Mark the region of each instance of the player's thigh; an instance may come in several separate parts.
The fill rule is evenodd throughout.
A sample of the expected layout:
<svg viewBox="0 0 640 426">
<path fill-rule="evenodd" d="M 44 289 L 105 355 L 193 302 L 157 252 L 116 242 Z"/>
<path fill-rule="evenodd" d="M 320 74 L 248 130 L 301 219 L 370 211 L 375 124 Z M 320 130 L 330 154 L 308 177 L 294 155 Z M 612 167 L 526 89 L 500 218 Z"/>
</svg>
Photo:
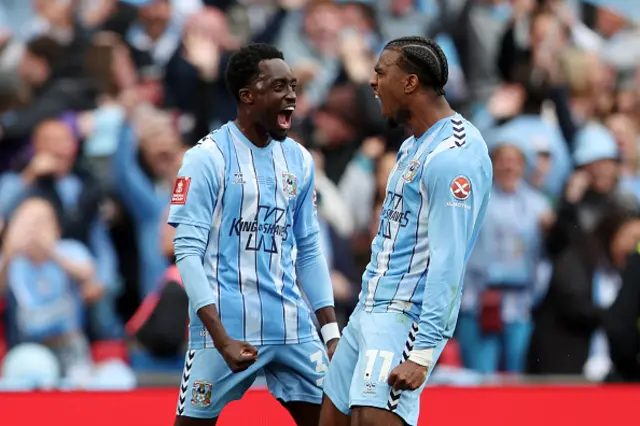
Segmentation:
<svg viewBox="0 0 640 426">
<path fill-rule="evenodd" d="M 187 351 L 180 387 L 176 416 L 199 419 L 216 419 L 224 407 L 230 402 L 241 398 L 255 380 L 258 371 L 266 360 L 259 360 L 248 369 L 239 373 L 232 373 L 224 360 L 217 350 L 212 348 Z M 191 423 L 184 423 L 180 420 L 176 420 L 176 424 L 184 426 Z"/>
<path fill-rule="evenodd" d="M 417 325 L 408 315 L 397 313 L 364 313 L 359 319 L 359 358 L 355 370 L 350 392 L 350 403 L 352 407 L 367 407 L 385 410 L 398 416 L 409 425 L 416 425 L 419 413 L 420 395 L 425 384 L 415 391 L 394 391 L 387 383 L 390 372 L 398 365 L 405 360 L 413 345 L 418 330 Z M 436 349 L 434 356 L 434 363 L 439 357 L 447 341 L 443 341 Z M 361 413 L 366 411 L 359 408 L 360 416 L 364 416 L 362 421 L 369 421 L 369 416 Z M 382 425 L 386 423 L 377 423 Z"/>
<path fill-rule="evenodd" d="M 281 400 L 278 400 L 281 405 L 286 409 L 294 420 L 297 426 L 318 426 L 321 405 L 312 403 L 297 401 L 293 401 L 285 402 Z"/>
<path fill-rule="evenodd" d="M 363 407 L 353 406 L 352 411 L 350 426 L 405 426 L 406 424 L 404 420 L 395 413 L 384 409 L 372 407 Z"/>
<path fill-rule="evenodd" d="M 322 398 L 322 388 L 328 367 L 328 360 L 325 348 L 321 341 L 316 340 L 308 342 L 297 344 L 265 346 L 265 350 L 270 351 L 271 361 L 264 369 L 268 387 L 273 396 L 284 403 L 295 402 L 302 402 L 320 405 Z"/>
<path fill-rule="evenodd" d="M 343 333 L 339 343 L 331 361 L 324 383 L 324 393 L 326 397 L 323 402 L 323 407 L 321 411 L 321 419 L 320 426 L 330 426 L 334 424 L 332 419 L 339 419 L 350 414 L 350 389 L 354 376 L 354 372 L 358 359 L 357 319 L 358 313 L 354 313 L 347 326 L 343 329 Z"/>
<path fill-rule="evenodd" d="M 189 417 L 180 416 L 178 415 L 175 419 L 174 426 L 217 426 L 217 418 L 209 419 L 204 419 Z"/>
<path fill-rule="evenodd" d="M 349 414 L 346 414 L 339 410 L 328 395 L 324 394 L 323 400 L 320 412 L 320 419 L 318 425 L 321 426 L 349 426 L 351 422 L 351 410 L 349 409 Z"/>
</svg>

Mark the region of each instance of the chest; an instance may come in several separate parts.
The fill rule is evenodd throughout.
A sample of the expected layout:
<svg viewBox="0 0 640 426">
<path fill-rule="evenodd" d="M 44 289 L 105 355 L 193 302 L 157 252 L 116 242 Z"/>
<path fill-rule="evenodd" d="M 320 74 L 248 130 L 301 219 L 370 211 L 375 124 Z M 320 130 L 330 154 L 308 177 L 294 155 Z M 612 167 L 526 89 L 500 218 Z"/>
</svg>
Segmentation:
<svg viewBox="0 0 640 426">
<path fill-rule="evenodd" d="M 37 265 L 30 262 L 25 258 L 19 257 L 10 265 L 9 272 L 9 283 L 16 298 L 22 305 L 29 306 L 36 306 L 49 303 L 59 299 L 64 298 L 68 291 L 67 278 L 63 271 L 52 262 L 47 262 Z"/>
<path fill-rule="evenodd" d="M 269 154 L 257 155 L 252 155 L 247 158 L 239 157 L 236 161 L 229 165 L 228 172 L 225 178 L 224 201 L 226 206 L 233 206 L 245 214 L 254 214 L 259 215 L 261 211 L 279 216 L 285 213 L 294 211 L 301 196 L 304 180 L 304 172 L 303 167 L 297 165 L 280 154 L 274 152 Z"/>
<path fill-rule="evenodd" d="M 429 158 L 424 149 L 415 149 L 400 155 L 389 175 L 387 182 L 385 199 L 383 206 L 383 210 L 392 209 L 398 209 L 403 210 L 399 207 L 419 203 L 422 197 L 426 195 L 426 189 L 422 182 L 423 177 Z"/>
<path fill-rule="evenodd" d="M 539 212 L 532 202 L 529 202 L 526 196 L 521 195 L 505 196 L 496 194 L 492 194 L 492 198 L 488 208 L 485 222 L 485 226 L 492 239 L 496 241 L 502 241 L 508 239 L 516 238 L 524 242 L 537 240 L 540 234 L 539 216 Z"/>
</svg>

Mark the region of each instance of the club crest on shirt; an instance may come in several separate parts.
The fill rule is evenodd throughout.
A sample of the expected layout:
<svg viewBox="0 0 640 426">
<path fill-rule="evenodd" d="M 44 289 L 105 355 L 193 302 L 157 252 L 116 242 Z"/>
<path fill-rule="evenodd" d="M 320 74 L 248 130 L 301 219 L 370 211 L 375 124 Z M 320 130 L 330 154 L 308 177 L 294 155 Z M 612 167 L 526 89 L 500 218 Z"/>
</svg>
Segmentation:
<svg viewBox="0 0 640 426">
<path fill-rule="evenodd" d="M 210 382 L 197 380 L 198 381 L 194 381 L 192 389 L 192 395 L 191 402 L 194 406 L 203 408 L 208 406 L 211 404 L 212 390 L 212 385 Z"/>
<path fill-rule="evenodd" d="M 402 175 L 402 179 L 406 182 L 409 183 L 413 180 L 416 175 L 421 164 L 419 160 L 412 160 L 409 164 L 407 168 L 405 170 Z"/>
<path fill-rule="evenodd" d="M 297 177 L 293 174 L 285 171 L 282 175 L 282 181 L 283 189 L 289 198 L 294 198 L 297 193 Z"/>
<path fill-rule="evenodd" d="M 450 186 L 450 190 L 452 195 L 458 200 L 462 201 L 468 199 L 471 193 L 472 188 L 470 182 L 468 178 L 464 176 L 457 176 L 452 182 Z"/>
</svg>

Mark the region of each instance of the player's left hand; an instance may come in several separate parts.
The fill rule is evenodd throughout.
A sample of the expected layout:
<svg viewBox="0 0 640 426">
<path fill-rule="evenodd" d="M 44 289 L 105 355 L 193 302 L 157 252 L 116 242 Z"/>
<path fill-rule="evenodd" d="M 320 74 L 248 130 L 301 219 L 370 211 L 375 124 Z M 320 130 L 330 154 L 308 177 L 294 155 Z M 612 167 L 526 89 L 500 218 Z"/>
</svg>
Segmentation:
<svg viewBox="0 0 640 426">
<path fill-rule="evenodd" d="M 388 378 L 388 384 L 397 390 L 416 390 L 423 384 L 427 377 L 428 368 L 407 360 L 394 368 L 391 372 Z"/>
<path fill-rule="evenodd" d="M 331 360 L 334 354 L 340 339 L 335 338 L 326 343 L 327 349 L 327 355 L 329 359 L 330 360 Z"/>
</svg>

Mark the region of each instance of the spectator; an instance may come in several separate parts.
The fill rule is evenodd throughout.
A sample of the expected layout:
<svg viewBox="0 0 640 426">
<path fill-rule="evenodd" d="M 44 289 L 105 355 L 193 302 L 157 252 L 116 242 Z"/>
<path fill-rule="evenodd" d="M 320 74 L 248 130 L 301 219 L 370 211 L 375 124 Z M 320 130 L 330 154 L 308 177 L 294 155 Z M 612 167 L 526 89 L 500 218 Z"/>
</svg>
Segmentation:
<svg viewBox="0 0 640 426">
<path fill-rule="evenodd" d="M 621 287 L 618 296 L 605 317 L 604 327 L 608 338 L 611 360 L 615 369 L 609 377 L 610 381 L 640 382 L 640 332 L 638 328 L 638 321 L 640 321 L 640 253 L 637 249 L 627 260 L 627 264 L 622 275 Z"/>
<path fill-rule="evenodd" d="M 87 338 L 83 333 L 82 304 L 94 302 L 101 297 L 104 288 L 98 283 L 93 259 L 87 248 L 77 241 L 60 239 L 61 230 L 53 205 L 41 198 L 28 198 L 18 207 L 8 225 L 6 239 L 3 246 L 0 274 L 0 289 L 8 289 L 15 302 L 15 316 L 19 342 L 33 342 L 45 344 L 56 354 L 66 375 L 82 374 L 91 363 Z"/>
<path fill-rule="evenodd" d="M 622 210 L 604 216 L 590 233 L 583 234 L 581 239 L 572 241 L 554 263 L 554 270 L 549 292 L 535 314 L 535 326 L 529 354 L 528 369 L 531 374 L 584 374 L 589 380 L 601 381 L 610 373 L 612 365 L 607 338 L 603 327 L 607 312 L 618 296 L 621 284 L 621 272 L 625 269 L 627 257 L 634 252 L 640 239 L 640 220 L 631 218 Z"/>
<path fill-rule="evenodd" d="M 354 302 L 361 273 L 370 258 L 371 234 L 377 233 L 388 177 L 406 135 L 403 128 L 390 129 L 368 84 L 380 49 L 392 37 L 428 34 L 441 45 L 449 61 L 448 101 L 480 128 L 491 150 L 497 148 L 495 188 L 487 222 L 468 269 L 459 328 L 465 363 L 487 371 L 519 371 L 532 309 L 542 331 L 536 329 L 532 348 L 536 353 L 550 319 L 550 300 L 564 307 L 569 299 L 558 296 L 561 257 L 571 249 L 589 278 L 616 268 L 584 264 L 590 257 L 577 250 L 580 242 L 591 241 L 600 220 L 621 209 L 637 215 L 640 198 L 638 155 L 640 111 L 640 65 L 637 14 L 631 6 L 620 10 L 616 2 L 585 0 L 391 0 L 375 1 L 279 0 L 244 1 L 228 0 L 2 0 L 0 10 L 0 227 L 15 226 L 14 213 L 24 199 L 36 196 L 47 201 L 59 215 L 62 241 L 73 240 L 89 249 L 103 297 L 88 306 L 87 335 L 91 340 L 120 339 L 126 322 L 132 343 L 131 362 L 135 368 L 174 368 L 172 359 L 183 343 L 183 322 L 164 312 L 179 312 L 182 288 L 172 269 L 172 233 L 163 226 L 169 194 L 184 145 L 192 146 L 210 130 L 235 117 L 235 102 L 221 77 L 229 55 L 249 41 L 273 43 L 282 48 L 297 77 L 297 104 L 291 129 L 316 157 L 317 197 L 323 247 L 332 272 L 339 319 L 344 322 Z M 610 358 L 620 379 L 634 376 L 637 330 L 633 329 L 634 305 L 617 299 L 609 310 L 603 301 L 592 302 L 605 319 L 551 329 L 577 346 L 564 349 L 577 355 L 561 369 L 585 375 L 592 331 L 604 326 L 611 340 Z M 623 273 L 622 293 L 633 299 L 634 256 Z M 121 344 L 113 351 L 123 352 L 121 342 L 93 342 L 96 364 L 108 345 Z M 503 330 L 480 335 L 478 328 L 490 319 Z M 0 329 L 19 323 L 11 308 L 0 322 Z M 512 256 L 521 268 L 501 268 L 503 256 Z M 506 282 L 520 283 L 525 290 L 504 289 Z M 475 344 L 462 336 L 471 329 L 477 333 Z M 520 345 L 506 337 L 518 328 Z M 171 322 L 171 338 L 164 341 L 161 335 Z M 492 356 L 507 348 L 518 356 Z M 548 229 L 552 210 L 558 220 Z M 513 193 L 503 188 L 517 181 Z M 147 309 L 156 297 L 158 309 Z"/>
<path fill-rule="evenodd" d="M 535 283 L 538 264 L 542 256 L 543 243 L 542 237 L 553 225 L 554 213 L 544 196 L 524 182 L 525 160 L 523 152 L 513 145 L 503 144 L 495 148 L 492 154 L 494 169 L 494 187 L 491 195 L 492 201 L 488 208 L 484 225 L 467 268 L 461 313 L 457 328 L 457 339 L 460 343 L 464 365 L 485 374 L 497 372 L 502 365 L 505 371 L 513 373 L 523 373 L 531 328 L 530 313 L 535 297 Z"/>
<path fill-rule="evenodd" d="M 46 198 L 62 211 L 62 237 L 76 240 L 89 247 L 96 263 L 96 272 L 98 280 L 108 293 L 107 297 L 91 309 L 91 332 L 97 339 L 112 339 L 122 337 L 122 325 L 115 316 L 114 300 L 117 293 L 117 260 L 107 225 L 99 215 L 102 196 L 90 174 L 74 166 L 78 147 L 70 128 L 64 122 L 53 120 L 41 122 L 33 133 L 33 157 L 22 173 L 6 173 L 0 177 L 0 215 L 6 218 L 11 216 L 16 207 L 25 196 L 34 193 Z"/>
<path fill-rule="evenodd" d="M 633 212 L 637 211 L 637 203 L 634 196 L 622 191 L 618 184 L 620 174 L 619 153 L 615 140 L 611 134 L 604 126 L 597 124 L 589 124 L 578 134 L 574 154 L 574 162 L 578 168 L 573 174 L 568 182 L 558 210 L 558 220 L 548 240 L 548 252 L 553 256 L 563 251 L 572 240 L 582 238 L 578 235 L 593 231 L 596 223 L 611 209 L 624 208 Z"/>
<path fill-rule="evenodd" d="M 170 116 L 154 109 L 143 107 L 137 110 L 132 123 L 124 126 L 113 163 L 113 173 L 116 193 L 127 211 L 134 218 L 136 229 L 136 239 L 140 257 L 140 298 L 144 297 L 155 288 L 168 264 L 162 253 L 159 238 L 160 221 L 172 189 L 172 185 L 179 167 L 184 149 Z M 137 160 L 140 154 L 144 167 Z"/>
</svg>

